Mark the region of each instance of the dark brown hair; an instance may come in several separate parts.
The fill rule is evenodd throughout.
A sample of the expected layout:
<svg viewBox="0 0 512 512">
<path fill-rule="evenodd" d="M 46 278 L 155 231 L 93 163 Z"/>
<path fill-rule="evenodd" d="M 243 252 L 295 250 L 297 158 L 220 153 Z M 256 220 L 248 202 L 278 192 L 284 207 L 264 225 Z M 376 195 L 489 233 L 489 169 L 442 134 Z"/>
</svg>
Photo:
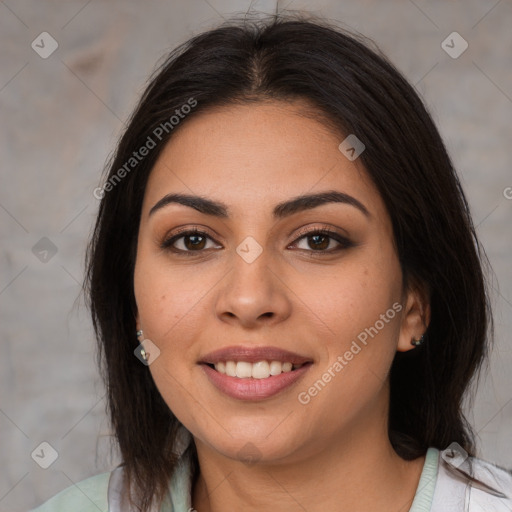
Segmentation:
<svg viewBox="0 0 512 512">
<path fill-rule="evenodd" d="M 429 290 L 432 315 L 424 345 L 414 350 L 396 354 L 390 373 L 389 439 L 397 453 L 407 461 L 420 457 L 431 446 L 443 449 L 456 441 L 470 454 L 475 454 L 474 432 L 462 413 L 463 400 L 486 358 L 494 327 L 483 270 L 488 263 L 476 235 L 465 196 L 439 133 L 418 94 L 371 42 L 314 17 L 278 17 L 248 21 L 232 20 L 211 31 L 196 36 L 172 51 L 150 80 L 106 169 L 111 187 L 104 189 L 95 227 L 87 252 L 85 289 L 98 342 L 98 358 L 107 390 L 109 414 L 129 480 L 140 496 L 139 510 L 147 510 L 152 497 L 162 500 L 177 461 L 173 449 L 179 423 L 162 398 L 147 368 L 133 354 L 137 345 L 133 278 L 141 207 L 148 177 L 167 140 L 192 117 L 214 106 L 269 100 L 305 99 L 324 120 L 342 134 L 355 134 L 367 147 L 359 157 L 384 200 L 391 219 L 405 286 L 419 285 Z M 125 166 L 135 151 L 144 145 L 150 135 L 157 145 L 131 169 Z M 169 119 L 193 98 L 196 106 L 175 125 Z"/>
</svg>

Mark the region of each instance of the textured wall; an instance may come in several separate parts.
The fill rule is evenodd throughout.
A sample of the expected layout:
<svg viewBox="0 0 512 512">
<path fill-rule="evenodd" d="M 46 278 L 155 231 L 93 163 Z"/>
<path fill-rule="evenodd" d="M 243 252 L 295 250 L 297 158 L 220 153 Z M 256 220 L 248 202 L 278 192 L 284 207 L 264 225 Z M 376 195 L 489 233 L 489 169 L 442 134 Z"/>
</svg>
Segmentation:
<svg viewBox="0 0 512 512">
<path fill-rule="evenodd" d="M 198 32 L 216 25 L 224 15 L 249 8 L 250 1 L 195 0 L 178 2 L 96 0 L 92 1 L 6 0 L 0 2 L 0 103 L 1 107 L 0 268 L 1 351 L 0 364 L 0 511 L 23 511 L 39 503 L 75 482 L 110 468 L 118 461 L 108 455 L 108 427 L 104 410 L 104 392 L 95 364 L 92 331 L 86 309 L 77 299 L 83 274 L 83 251 L 98 204 L 92 193 L 100 180 L 100 171 L 151 69 L 165 51 Z M 371 37 L 416 87 L 430 107 L 462 178 L 478 231 L 496 273 L 494 301 L 497 337 L 489 372 L 468 415 L 480 436 L 480 456 L 512 468 L 512 346 L 512 273 L 511 269 L 512 171 L 511 129 L 512 111 L 512 3 L 504 1 L 378 0 L 279 2 L 280 9 L 310 9 Z M 58 459 L 45 471 L 31 457 L 49 462 L 50 448 L 38 446 L 45 440 L 58 451 Z M 451 37 L 442 49 L 441 43 L 456 30 L 469 46 L 458 58 L 453 58 L 464 46 L 464 41 Z M 252 2 L 252 9 L 274 10 L 275 2 Z"/>
</svg>

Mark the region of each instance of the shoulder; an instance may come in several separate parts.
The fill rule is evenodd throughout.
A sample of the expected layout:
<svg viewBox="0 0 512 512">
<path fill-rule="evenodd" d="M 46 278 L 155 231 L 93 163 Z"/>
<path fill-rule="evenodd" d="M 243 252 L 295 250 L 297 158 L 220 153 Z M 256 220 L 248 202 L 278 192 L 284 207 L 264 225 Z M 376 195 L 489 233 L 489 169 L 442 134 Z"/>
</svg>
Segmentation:
<svg viewBox="0 0 512 512">
<path fill-rule="evenodd" d="M 440 452 L 438 476 L 433 503 L 432 512 L 451 510 L 479 511 L 508 512 L 512 511 L 512 470 L 501 467 L 491 462 L 475 457 L 469 457 L 459 446 L 459 449 L 449 448 Z"/>
<path fill-rule="evenodd" d="M 109 480 L 111 473 L 105 472 L 88 478 L 66 488 L 54 496 L 38 507 L 28 512 L 67 512 L 71 511 L 76 512 L 108 512 L 108 499 L 107 495 Z"/>
<path fill-rule="evenodd" d="M 476 458 L 471 458 L 474 464 L 473 477 L 468 495 L 469 499 L 473 499 L 486 510 L 507 511 L 512 512 L 512 469 L 506 469 L 491 462 Z"/>
</svg>

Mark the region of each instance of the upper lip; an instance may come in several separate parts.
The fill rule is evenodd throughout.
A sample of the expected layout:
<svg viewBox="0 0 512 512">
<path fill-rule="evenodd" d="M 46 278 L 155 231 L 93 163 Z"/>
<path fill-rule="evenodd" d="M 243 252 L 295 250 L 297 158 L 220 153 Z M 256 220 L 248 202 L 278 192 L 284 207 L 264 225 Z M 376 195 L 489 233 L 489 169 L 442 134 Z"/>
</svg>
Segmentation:
<svg viewBox="0 0 512 512">
<path fill-rule="evenodd" d="M 200 359 L 199 363 L 215 364 L 219 362 L 232 361 L 241 361 L 253 363 L 261 361 L 272 361 L 289 362 L 296 365 L 312 362 L 312 359 L 277 347 L 267 346 L 255 347 L 231 346 L 216 350 L 207 354 Z"/>
</svg>

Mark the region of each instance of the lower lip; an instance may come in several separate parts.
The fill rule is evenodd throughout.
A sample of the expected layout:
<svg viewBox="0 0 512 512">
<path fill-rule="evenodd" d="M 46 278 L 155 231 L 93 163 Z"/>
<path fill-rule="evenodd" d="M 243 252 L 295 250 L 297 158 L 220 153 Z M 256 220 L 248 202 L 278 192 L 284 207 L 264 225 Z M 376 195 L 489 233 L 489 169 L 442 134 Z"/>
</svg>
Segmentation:
<svg viewBox="0 0 512 512">
<path fill-rule="evenodd" d="M 223 393 L 233 398 L 241 400 L 259 400 L 268 398 L 277 394 L 285 389 L 290 387 L 308 371 L 312 363 L 307 363 L 297 369 L 289 372 L 284 372 L 278 375 L 269 377 L 264 379 L 246 378 L 240 378 L 228 376 L 217 371 L 206 364 L 200 364 L 212 384 Z"/>
</svg>

